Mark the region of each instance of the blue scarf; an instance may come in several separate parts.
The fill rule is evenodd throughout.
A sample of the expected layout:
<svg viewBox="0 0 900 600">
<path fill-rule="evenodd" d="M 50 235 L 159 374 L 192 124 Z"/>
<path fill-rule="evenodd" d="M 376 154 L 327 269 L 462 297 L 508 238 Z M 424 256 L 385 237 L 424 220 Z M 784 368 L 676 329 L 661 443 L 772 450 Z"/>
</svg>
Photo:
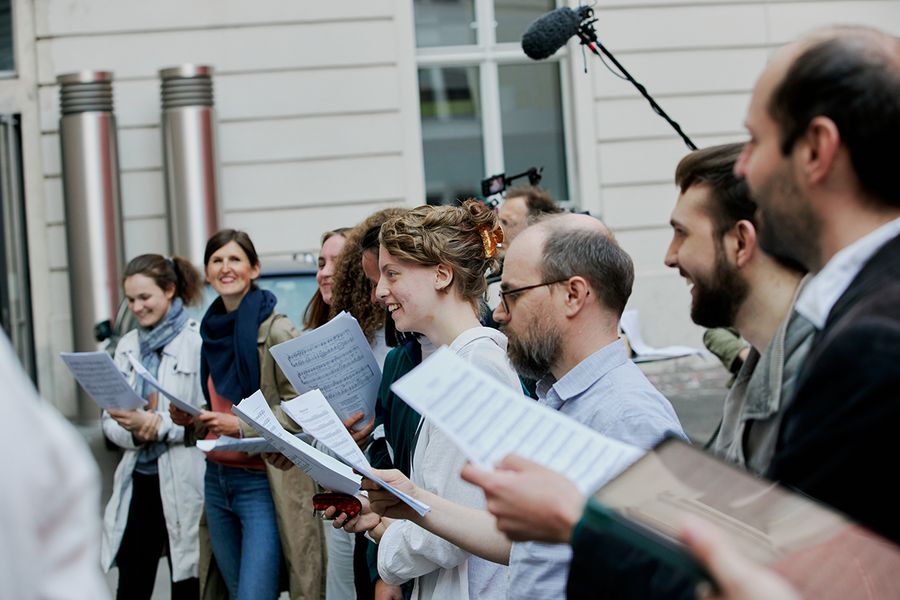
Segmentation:
<svg viewBox="0 0 900 600">
<path fill-rule="evenodd" d="M 209 402 L 208 378 L 211 376 L 218 394 L 235 404 L 257 391 L 260 386 L 260 369 L 257 342 L 259 325 L 271 315 L 278 299 L 270 292 L 254 286 L 242 300 L 237 310 L 227 313 L 221 297 L 217 298 L 208 309 L 201 323 L 200 331 L 202 339 L 201 368 L 201 386 L 205 397 Z"/>
<path fill-rule="evenodd" d="M 154 377 L 159 378 L 158 371 L 161 359 L 161 351 L 166 346 L 183 330 L 188 320 L 188 316 L 183 309 L 182 299 L 176 297 L 172 302 L 165 316 L 158 324 L 151 328 L 139 328 L 138 334 L 140 357 L 140 362 Z M 142 380 L 142 386 L 139 392 L 143 398 L 149 398 L 149 394 L 156 390 L 147 382 Z"/>
</svg>

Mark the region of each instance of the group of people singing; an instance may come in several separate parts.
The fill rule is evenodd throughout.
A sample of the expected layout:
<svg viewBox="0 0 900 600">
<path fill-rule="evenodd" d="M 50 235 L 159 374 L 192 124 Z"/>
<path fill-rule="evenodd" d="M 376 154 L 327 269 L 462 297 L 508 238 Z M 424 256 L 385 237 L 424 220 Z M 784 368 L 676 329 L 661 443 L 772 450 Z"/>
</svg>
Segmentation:
<svg viewBox="0 0 900 600">
<path fill-rule="evenodd" d="M 535 400 L 613 439 L 648 449 L 666 435 L 685 436 L 673 408 L 630 359 L 617 326 L 635 281 L 632 260 L 602 223 L 588 215 L 534 215 L 506 241 L 496 212 L 472 199 L 459 205 L 380 210 L 355 227 L 323 235 L 316 293 L 303 318 L 304 330 L 314 329 L 344 309 L 357 318 L 383 369 L 375 420 L 360 427 L 358 414 L 344 423 L 384 480 L 432 507 L 422 517 L 371 481 L 363 479 L 362 512 L 350 518 L 329 508 L 326 527 L 310 510 L 316 483 L 277 455 L 212 452 L 204 456 L 191 445 L 198 438 L 256 436 L 229 408 L 260 389 L 286 428 L 300 430 L 277 406 L 296 394 L 267 350 L 301 333 L 275 309 L 277 298 L 255 285 L 261 262 L 247 233 L 224 229 L 209 239 L 204 259 L 205 279 L 219 295 L 198 325 L 183 309 L 198 299 L 202 278 L 186 260 L 147 254 L 130 261 L 123 290 L 140 326 L 120 340 L 115 361 L 149 403 L 146 410 L 104 412 L 103 432 L 124 451 L 105 518 L 102 558 L 105 567 L 119 566 L 119 598 L 149 598 L 161 554 L 171 565 L 173 598 L 273 599 L 284 589 L 294 598 L 486 599 L 624 597 L 693 597 L 696 591 L 678 573 L 592 528 L 592 503 L 566 478 L 514 455 L 489 472 L 473 466 L 445 433 L 394 395 L 389 386 L 441 345 L 510 389 L 526 395 L 533 381 Z M 877 460 L 897 454 L 889 440 L 898 412 L 900 202 L 887 160 L 900 128 L 900 41 L 877 31 L 850 28 L 819 31 L 777 53 L 755 87 L 747 121 L 752 140 L 697 150 L 683 159 L 675 174 L 680 193 L 672 215 L 673 238 L 664 260 L 691 284 L 691 318 L 704 327 L 734 327 L 753 346 L 726 400 L 723 420 L 709 448 L 733 463 L 826 502 L 895 543 L 900 542 L 900 525 Z M 804 582 L 786 580 L 736 555 L 728 544 L 701 525 L 684 530 L 683 539 L 721 584 L 715 594 L 727 598 L 793 598 Z M 127 355 L 137 358 L 167 388 L 202 410 L 197 418 L 177 410 L 134 374 Z M 500 275 L 500 298 L 491 312 L 485 304 L 488 274 Z"/>
</svg>

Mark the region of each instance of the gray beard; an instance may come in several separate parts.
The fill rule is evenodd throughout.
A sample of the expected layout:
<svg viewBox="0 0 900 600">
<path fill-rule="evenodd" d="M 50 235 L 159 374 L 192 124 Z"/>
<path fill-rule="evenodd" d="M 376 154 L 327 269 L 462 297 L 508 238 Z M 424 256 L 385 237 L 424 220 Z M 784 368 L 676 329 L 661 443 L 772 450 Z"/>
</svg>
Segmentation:
<svg viewBox="0 0 900 600">
<path fill-rule="evenodd" d="M 559 357 L 562 340 L 559 332 L 547 327 L 529 328 L 521 338 L 517 336 L 508 336 L 507 352 L 513 366 L 522 377 L 534 380 L 539 380 L 549 374 L 552 366 Z"/>
</svg>

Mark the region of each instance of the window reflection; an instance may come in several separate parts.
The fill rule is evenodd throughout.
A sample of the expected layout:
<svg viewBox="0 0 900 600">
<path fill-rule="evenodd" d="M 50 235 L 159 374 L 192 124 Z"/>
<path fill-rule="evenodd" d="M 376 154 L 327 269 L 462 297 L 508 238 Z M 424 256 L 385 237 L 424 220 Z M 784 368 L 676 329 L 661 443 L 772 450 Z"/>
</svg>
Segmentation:
<svg viewBox="0 0 900 600">
<path fill-rule="evenodd" d="M 0 74 L 9 74 L 15 72 L 15 66 L 13 46 L 12 17 L 11 12 L 11 4 L 10 0 L 0 0 Z"/>
<path fill-rule="evenodd" d="M 419 69 L 420 102 L 427 203 L 432 204 L 446 204 L 479 194 L 479 181 L 483 176 L 484 164 L 478 67 L 435 67 Z"/>
<path fill-rule="evenodd" d="M 476 39 L 474 0 L 414 0 L 416 43 L 418 47 L 448 46 L 474 44 Z"/>
<path fill-rule="evenodd" d="M 556 7 L 556 2 L 552 0 L 495 0 L 496 38 L 497 42 L 520 42 L 523 33 L 533 21 Z"/>
<path fill-rule="evenodd" d="M 532 166 L 544 166 L 541 186 L 558 200 L 569 200 L 569 192 L 567 184 L 564 133 L 561 106 L 562 107 L 559 63 L 508 65 L 499 67 L 500 102 L 502 115 L 504 160 L 507 173 L 519 173 Z"/>
</svg>

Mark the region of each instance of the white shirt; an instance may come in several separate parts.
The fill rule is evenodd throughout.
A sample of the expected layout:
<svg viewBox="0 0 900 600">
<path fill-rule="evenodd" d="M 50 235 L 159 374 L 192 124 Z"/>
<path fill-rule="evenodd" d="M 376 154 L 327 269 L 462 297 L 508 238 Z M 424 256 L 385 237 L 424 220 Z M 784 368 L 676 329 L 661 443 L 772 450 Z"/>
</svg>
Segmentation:
<svg viewBox="0 0 900 600">
<path fill-rule="evenodd" d="M 378 554 L 378 570 L 384 582 L 396 585 L 412 579 L 416 581 L 412 599 L 457 600 L 505 600 L 507 596 L 507 567 L 474 556 L 411 522 L 401 520 L 393 523 L 381 538 Z M 466 460 L 464 454 L 445 434 L 427 420 L 423 420 L 413 455 L 411 480 L 420 487 L 462 505 L 485 509 L 485 498 L 481 489 L 465 482 L 458 476 Z M 460 334 L 449 348 L 468 362 L 513 388 L 521 392 L 521 385 L 506 356 L 506 337 L 497 330 L 476 326 Z"/>
<path fill-rule="evenodd" d="M 0 438 L 0 480 L 4 489 L 0 494 L 0 599 L 33 600 L 56 598 L 101 600 L 109 598 L 109 591 L 100 569 L 99 471 L 82 439 L 56 410 L 41 399 L 20 366 L 4 334 L 0 331 L 0 381 L 3 387 L 0 397 L 0 421 L 4 426 L 4 433 Z"/>
<path fill-rule="evenodd" d="M 883 246 L 900 233 L 900 217 L 883 225 L 839 251 L 828 262 L 821 271 L 811 279 L 801 293 L 795 306 L 796 311 L 807 319 L 819 330 L 823 329 L 831 310 L 872 256 Z"/>
</svg>

